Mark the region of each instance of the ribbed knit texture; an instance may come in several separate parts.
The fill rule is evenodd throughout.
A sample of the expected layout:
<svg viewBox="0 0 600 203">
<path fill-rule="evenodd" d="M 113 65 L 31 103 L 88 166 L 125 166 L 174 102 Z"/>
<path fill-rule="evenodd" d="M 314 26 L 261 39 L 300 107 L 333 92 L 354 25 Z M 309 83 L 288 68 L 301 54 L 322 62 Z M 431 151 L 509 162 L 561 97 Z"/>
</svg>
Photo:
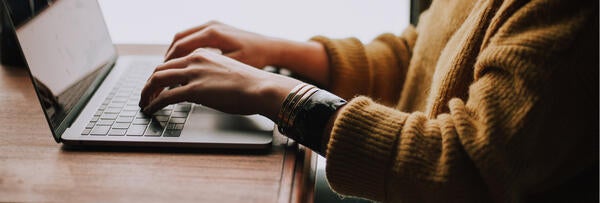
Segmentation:
<svg viewBox="0 0 600 203">
<path fill-rule="evenodd" d="M 312 39 L 323 44 L 329 57 L 331 72 L 331 91 L 350 100 L 335 121 L 327 151 L 327 178 L 333 189 L 341 194 L 364 197 L 384 202 L 509 202 L 530 201 L 539 202 L 556 201 L 573 202 L 598 201 L 598 54 L 598 1 L 538 0 L 531 1 L 471 0 L 435 1 L 420 18 L 418 28 L 409 27 L 401 36 L 383 34 L 367 45 L 353 38 L 335 40 L 320 36 Z"/>
</svg>

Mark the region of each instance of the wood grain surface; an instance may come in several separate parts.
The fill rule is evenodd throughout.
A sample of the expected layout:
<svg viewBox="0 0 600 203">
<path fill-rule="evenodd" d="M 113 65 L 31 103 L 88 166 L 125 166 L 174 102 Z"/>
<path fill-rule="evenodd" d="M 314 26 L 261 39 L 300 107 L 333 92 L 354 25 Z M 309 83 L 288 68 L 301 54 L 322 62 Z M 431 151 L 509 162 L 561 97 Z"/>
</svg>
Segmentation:
<svg viewBox="0 0 600 203">
<path fill-rule="evenodd" d="M 47 201 L 70 202 L 247 202 L 306 202 L 312 200 L 311 170 L 306 169 L 315 158 L 310 153 L 299 149 L 286 138 L 278 134 L 274 135 L 274 142 L 270 150 L 258 152 L 223 150 L 192 150 L 148 148 L 144 149 L 112 148 L 99 148 L 69 149 L 54 141 L 35 94 L 26 70 L 22 68 L 8 67 L 2 66 L 0 70 L 0 202 Z M 142 54 L 162 54 L 167 47 L 162 45 L 121 45 L 117 47 L 121 55 Z"/>
</svg>

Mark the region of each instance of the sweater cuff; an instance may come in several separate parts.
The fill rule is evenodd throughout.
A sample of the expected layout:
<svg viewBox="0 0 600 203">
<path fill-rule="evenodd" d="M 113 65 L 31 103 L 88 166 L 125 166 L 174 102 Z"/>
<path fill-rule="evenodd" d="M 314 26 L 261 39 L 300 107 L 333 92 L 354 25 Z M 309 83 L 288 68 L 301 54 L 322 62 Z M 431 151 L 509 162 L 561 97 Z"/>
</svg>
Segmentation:
<svg viewBox="0 0 600 203">
<path fill-rule="evenodd" d="M 367 97 L 358 97 L 351 100 L 343 109 L 335 120 L 327 150 L 327 161 L 326 170 L 327 178 L 331 186 L 336 192 L 347 195 L 359 196 L 380 201 L 385 200 L 385 178 L 389 175 L 394 152 L 399 138 L 400 132 L 408 114 L 377 104 Z"/>
<path fill-rule="evenodd" d="M 369 69 L 365 51 L 362 43 L 357 38 L 337 39 L 331 39 L 321 36 L 317 36 L 310 39 L 323 45 L 328 56 L 329 61 L 330 79 L 330 85 L 329 90 L 333 93 L 347 100 L 349 100 L 357 94 L 365 95 L 368 94 L 369 82 Z"/>
</svg>

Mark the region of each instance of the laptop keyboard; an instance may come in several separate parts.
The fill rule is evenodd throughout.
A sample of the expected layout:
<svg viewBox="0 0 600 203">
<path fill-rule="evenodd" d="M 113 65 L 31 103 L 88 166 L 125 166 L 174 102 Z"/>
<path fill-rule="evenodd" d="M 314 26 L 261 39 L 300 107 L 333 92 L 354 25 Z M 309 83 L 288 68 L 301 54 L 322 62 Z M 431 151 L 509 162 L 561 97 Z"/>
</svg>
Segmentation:
<svg viewBox="0 0 600 203">
<path fill-rule="evenodd" d="M 168 106 L 150 116 L 143 114 L 138 105 L 141 90 L 149 76 L 145 67 L 132 67 L 122 77 L 97 110 L 80 135 L 101 136 L 128 136 L 165 137 L 179 137 L 190 112 L 192 105 L 191 103 L 181 103 Z M 147 66 L 149 64 L 142 64 Z"/>
</svg>

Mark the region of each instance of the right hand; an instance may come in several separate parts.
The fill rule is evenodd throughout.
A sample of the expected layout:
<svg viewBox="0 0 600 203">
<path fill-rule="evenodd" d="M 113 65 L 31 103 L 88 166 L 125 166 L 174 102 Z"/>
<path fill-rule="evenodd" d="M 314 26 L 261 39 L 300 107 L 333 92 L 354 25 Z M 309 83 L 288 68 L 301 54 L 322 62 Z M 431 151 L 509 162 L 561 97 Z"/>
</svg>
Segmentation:
<svg viewBox="0 0 600 203">
<path fill-rule="evenodd" d="M 301 82 L 292 78 L 259 70 L 246 64 L 201 47 L 189 55 L 168 61 L 158 66 L 148 80 L 142 91 L 139 105 L 146 114 L 150 115 L 156 111 L 168 105 L 185 101 L 196 103 L 228 113 L 248 115 L 257 113 L 265 116 L 275 121 L 279 110 L 285 97 L 289 94 L 290 90 Z"/>
<path fill-rule="evenodd" d="M 284 47 L 279 45 L 286 42 L 283 40 L 265 36 L 241 30 L 225 24 L 215 21 L 211 21 L 205 24 L 177 33 L 174 38 L 172 43 L 169 48 L 165 57 L 165 61 L 186 56 L 198 48 L 205 48 L 207 47 L 219 49 L 223 52 L 223 55 L 227 56 L 254 67 L 261 68 L 267 65 L 272 65 L 275 63 L 279 53 L 278 47 Z"/>
</svg>

